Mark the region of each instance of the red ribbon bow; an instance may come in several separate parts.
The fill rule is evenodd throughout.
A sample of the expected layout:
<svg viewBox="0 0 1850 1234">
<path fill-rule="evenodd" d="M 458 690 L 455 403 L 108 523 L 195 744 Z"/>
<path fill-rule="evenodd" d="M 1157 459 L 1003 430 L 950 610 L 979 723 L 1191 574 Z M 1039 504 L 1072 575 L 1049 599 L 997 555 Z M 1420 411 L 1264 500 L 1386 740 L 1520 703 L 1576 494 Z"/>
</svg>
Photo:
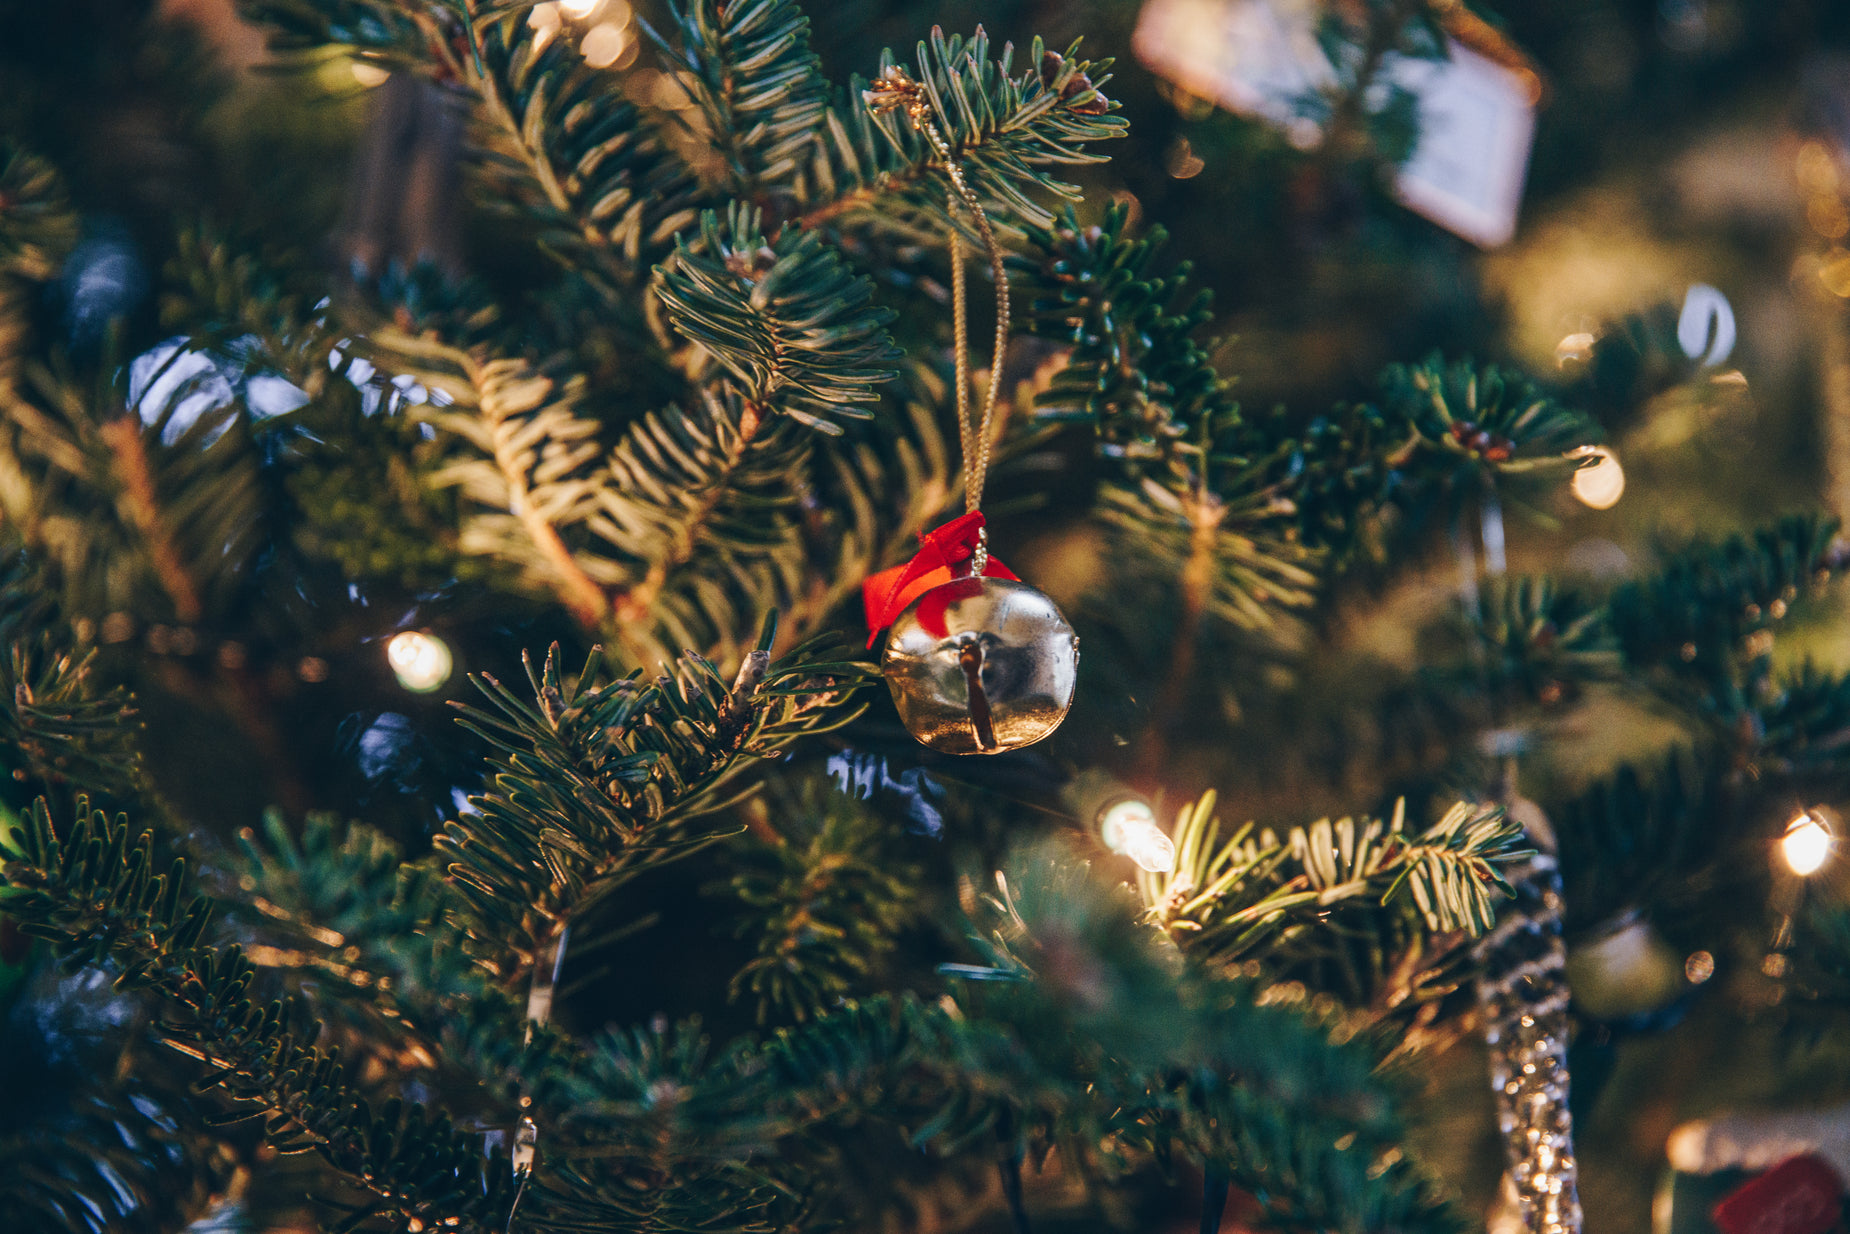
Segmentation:
<svg viewBox="0 0 1850 1234">
<path fill-rule="evenodd" d="M 970 573 L 968 567 L 956 568 L 972 558 L 986 520 L 980 511 L 973 511 L 920 536 L 922 547 L 909 562 L 878 573 L 865 580 L 862 587 L 871 648 L 878 637 L 920 594 Z M 983 572 L 983 576 L 1014 580 L 1018 577 L 991 555 Z"/>
</svg>

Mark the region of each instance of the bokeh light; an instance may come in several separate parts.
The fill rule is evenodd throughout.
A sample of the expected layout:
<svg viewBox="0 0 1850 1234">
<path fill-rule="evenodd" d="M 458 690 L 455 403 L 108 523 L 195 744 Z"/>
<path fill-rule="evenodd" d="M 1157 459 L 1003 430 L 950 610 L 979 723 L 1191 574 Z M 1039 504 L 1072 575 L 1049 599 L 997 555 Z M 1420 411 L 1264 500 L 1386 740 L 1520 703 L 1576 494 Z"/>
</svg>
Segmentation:
<svg viewBox="0 0 1850 1234">
<path fill-rule="evenodd" d="M 1814 811 L 1807 811 L 1791 821 L 1780 843 L 1781 855 L 1792 872 L 1802 877 L 1808 877 L 1823 868 L 1829 858 L 1834 842 L 1831 831 Z"/>
<path fill-rule="evenodd" d="M 437 636 L 421 631 L 403 631 L 393 636 L 387 646 L 387 660 L 403 688 L 416 693 L 428 693 L 442 686 L 450 678 L 454 659 L 448 646 Z"/>
<path fill-rule="evenodd" d="M 608 67 L 616 63 L 628 47 L 630 40 L 628 32 L 623 27 L 611 22 L 604 22 L 592 28 L 581 41 L 580 50 L 587 64 L 596 68 Z"/>
<path fill-rule="evenodd" d="M 1158 824 L 1150 806 L 1139 798 L 1122 798 L 1107 807 L 1099 817 L 1100 839 L 1111 852 L 1130 858 L 1144 871 L 1165 873 L 1174 869 L 1176 854 L 1174 843 Z"/>
<path fill-rule="evenodd" d="M 1603 446 L 1583 446 L 1569 452 L 1569 459 L 1594 459 L 1593 464 L 1581 466 L 1574 474 L 1571 484 L 1575 497 L 1590 508 L 1598 510 L 1609 509 L 1619 501 L 1624 491 L 1625 479 L 1622 467 L 1611 450 Z"/>
</svg>

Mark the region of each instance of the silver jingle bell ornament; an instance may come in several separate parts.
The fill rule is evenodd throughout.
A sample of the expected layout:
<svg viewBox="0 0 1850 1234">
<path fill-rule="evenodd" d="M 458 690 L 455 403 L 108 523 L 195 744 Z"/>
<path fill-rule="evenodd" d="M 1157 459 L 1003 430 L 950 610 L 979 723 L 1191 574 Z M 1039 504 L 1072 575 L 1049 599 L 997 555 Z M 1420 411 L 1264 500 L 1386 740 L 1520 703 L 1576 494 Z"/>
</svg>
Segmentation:
<svg viewBox="0 0 1850 1234">
<path fill-rule="evenodd" d="M 1049 596 L 1022 582 L 981 576 L 959 578 L 924 592 L 893 622 L 883 659 L 883 671 L 903 723 L 916 740 L 932 748 L 955 754 L 995 754 L 1025 747 L 1051 734 L 1065 718 L 1075 693 L 1078 637 Z"/>
</svg>

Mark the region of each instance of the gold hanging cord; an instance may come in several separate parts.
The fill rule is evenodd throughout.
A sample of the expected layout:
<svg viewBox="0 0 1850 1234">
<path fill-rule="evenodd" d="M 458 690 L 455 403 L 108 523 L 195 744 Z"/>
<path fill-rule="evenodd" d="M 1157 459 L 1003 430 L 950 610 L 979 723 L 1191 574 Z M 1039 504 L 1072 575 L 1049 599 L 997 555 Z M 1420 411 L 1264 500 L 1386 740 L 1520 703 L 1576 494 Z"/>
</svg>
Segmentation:
<svg viewBox="0 0 1850 1234">
<path fill-rule="evenodd" d="M 996 289 L 996 324 L 992 365 L 980 415 L 971 415 L 966 282 L 963 241 L 953 222 L 949 235 L 953 293 L 955 379 L 959 429 L 965 465 L 966 512 L 979 510 L 991 452 L 995 413 L 1010 322 L 1009 287 L 1001 249 L 992 226 L 942 131 L 936 126 L 927 92 L 898 65 L 885 70 L 867 96 L 876 113 L 903 107 L 913 127 L 924 135 L 944 164 L 952 184 L 951 212 L 954 218 L 960 205 L 968 210 L 987 251 Z M 986 529 L 980 531 L 972 559 L 972 573 L 981 576 L 988 561 Z"/>
</svg>

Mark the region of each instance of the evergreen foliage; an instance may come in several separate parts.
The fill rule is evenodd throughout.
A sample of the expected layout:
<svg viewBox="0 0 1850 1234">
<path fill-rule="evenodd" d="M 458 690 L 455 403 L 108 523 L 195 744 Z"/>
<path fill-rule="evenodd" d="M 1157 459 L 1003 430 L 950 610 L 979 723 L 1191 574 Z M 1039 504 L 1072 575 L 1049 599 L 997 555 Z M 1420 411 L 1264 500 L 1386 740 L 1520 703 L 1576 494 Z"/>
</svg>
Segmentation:
<svg viewBox="0 0 1850 1234">
<path fill-rule="evenodd" d="M 1501 365 L 1433 354 L 1322 414 L 1240 406 L 1207 294 L 1127 204 L 1081 207 L 1109 141 L 1127 134 L 1107 60 L 932 30 L 904 63 L 889 51 L 839 87 L 823 73 L 823 32 L 790 0 L 665 0 L 648 30 L 651 80 L 588 63 L 561 11 L 495 0 L 238 0 L 285 63 L 275 88 L 327 103 L 326 70 L 390 69 L 466 133 L 471 275 L 402 254 L 333 271 L 318 238 L 240 215 L 235 196 L 135 219 L 159 260 L 79 330 L 86 243 L 108 196 L 49 132 L 0 135 L 0 764 L 0 928 L 43 940 L 21 969 L 110 981 L 112 1055 L 30 1133 L 1 1127 L 0 1227 L 177 1230 L 254 1176 L 258 1214 L 315 1195 L 315 1218 L 343 1231 L 751 1231 L 877 1228 L 930 1183 L 1001 1175 L 1004 1203 L 1020 1209 L 1023 1166 L 1062 1171 L 1098 1204 L 1184 1170 L 1247 1193 L 1266 1229 L 1451 1234 L 1472 1223 L 1413 1150 L 1414 1065 L 1465 1032 L 1473 939 L 1493 928 L 1514 865 L 1558 843 L 1572 925 L 1590 931 L 1630 911 L 1693 937 L 1715 889 L 1763 888 L 1759 852 L 1786 797 L 1845 782 L 1850 677 L 1773 653 L 1798 611 L 1825 597 L 1843 556 L 1835 523 L 1812 516 L 1667 552 L 1654 571 L 1605 590 L 1533 576 L 1477 580 L 1406 696 L 1449 726 L 1446 764 L 1338 819 L 1222 829 L 1211 790 L 1179 811 L 1175 869 L 1136 878 L 1072 834 L 1047 839 L 1050 781 L 1133 742 L 1108 729 L 951 784 L 952 844 L 897 834 L 888 805 L 826 788 L 821 757 L 887 759 L 893 735 L 848 614 L 860 579 L 899 560 L 956 503 L 941 246 L 970 228 L 941 153 L 881 93 L 903 71 L 1011 253 L 1006 267 L 1033 340 L 982 377 L 1021 406 L 998 430 L 998 505 L 1084 512 L 1107 564 L 1085 609 L 1086 645 L 1144 642 L 1168 657 L 1134 758 L 1166 774 L 1164 736 L 1258 658 L 1281 695 L 1361 593 L 1503 500 L 1541 503 L 1603 430 L 1560 390 Z M 318 690 L 330 665 L 436 611 L 456 622 L 480 697 L 442 736 L 441 790 L 413 826 L 323 812 L 325 768 L 264 727 L 265 710 L 332 711 L 369 759 L 405 765 L 416 700 Z M 1440 55 L 1439 7 L 1370 0 L 1322 24 L 1336 82 L 1304 105 L 1327 131 L 1322 167 L 1396 160 L 1411 150 L 1411 96 L 1381 76 L 1386 55 Z M 1672 717 L 1685 744 L 1551 801 L 1552 837 L 1483 771 L 1483 749 L 1596 690 Z M 266 763 L 298 762 L 300 791 L 219 831 L 171 801 L 147 751 L 191 743 L 201 715 L 223 715 Z M 1794 999 L 1828 1009 L 1841 999 L 1850 926 L 1820 907 L 1800 918 Z M 523 686 L 502 684 L 510 646 L 552 643 Z M 1631 372 L 1580 390 L 1607 411 Z M 584 972 L 623 942 L 613 980 Z"/>
</svg>

